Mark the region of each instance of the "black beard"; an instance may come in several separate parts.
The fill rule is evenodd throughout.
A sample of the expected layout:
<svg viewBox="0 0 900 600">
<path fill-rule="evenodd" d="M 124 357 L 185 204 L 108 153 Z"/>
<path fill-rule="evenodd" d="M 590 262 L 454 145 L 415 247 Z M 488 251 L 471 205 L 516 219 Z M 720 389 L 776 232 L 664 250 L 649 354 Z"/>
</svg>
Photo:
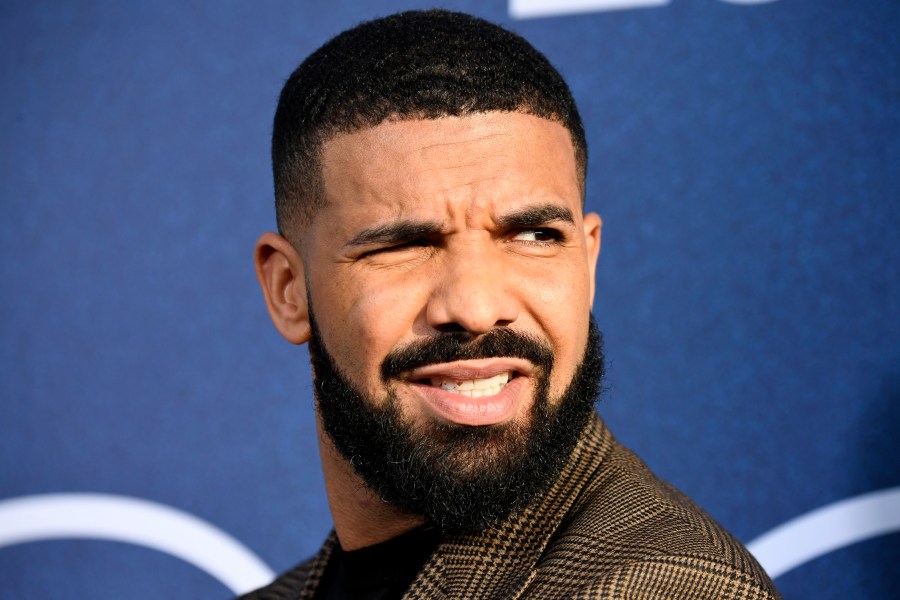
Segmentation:
<svg viewBox="0 0 900 600">
<path fill-rule="evenodd" d="M 550 375 L 553 367 L 553 353 L 542 341 L 501 327 L 476 338 L 465 332 L 445 333 L 390 353 L 382 363 L 381 374 L 388 390 L 388 399 L 381 406 L 357 390 L 340 370 L 324 346 L 310 306 L 311 335 L 309 353 L 314 372 L 315 397 L 323 427 L 340 453 L 364 480 L 385 502 L 412 514 L 421 515 L 446 534 L 485 528 L 527 505 L 556 479 L 593 412 L 603 375 L 602 340 L 591 315 L 585 353 L 560 401 L 552 403 L 548 399 Z M 535 396 L 527 421 L 488 426 L 468 426 L 434 422 L 416 426 L 403 420 L 392 383 L 400 373 L 429 364 L 497 356 L 525 358 L 535 365 L 537 377 Z"/>
</svg>

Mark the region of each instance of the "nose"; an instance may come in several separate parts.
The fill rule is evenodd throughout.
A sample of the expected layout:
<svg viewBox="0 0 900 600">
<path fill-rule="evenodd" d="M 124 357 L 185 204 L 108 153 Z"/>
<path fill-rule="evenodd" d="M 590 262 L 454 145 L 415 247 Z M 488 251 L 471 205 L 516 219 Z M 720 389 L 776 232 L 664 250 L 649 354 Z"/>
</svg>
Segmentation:
<svg viewBox="0 0 900 600">
<path fill-rule="evenodd" d="M 503 261 L 492 252 L 488 251 L 469 252 L 447 258 L 434 285 L 426 311 L 426 317 L 430 326 L 439 332 L 465 331 L 474 335 L 484 334 L 495 327 L 511 325 L 519 317 L 519 306 L 512 288 L 510 275 L 504 267 Z"/>
</svg>

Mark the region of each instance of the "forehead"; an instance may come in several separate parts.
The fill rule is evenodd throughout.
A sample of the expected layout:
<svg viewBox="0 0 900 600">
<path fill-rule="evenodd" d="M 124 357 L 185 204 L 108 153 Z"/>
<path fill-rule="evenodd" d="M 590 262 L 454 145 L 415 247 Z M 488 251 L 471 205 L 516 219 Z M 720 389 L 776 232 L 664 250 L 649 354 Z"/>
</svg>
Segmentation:
<svg viewBox="0 0 900 600">
<path fill-rule="evenodd" d="M 335 225 L 334 220 L 372 223 L 378 219 L 432 217 L 440 211 L 452 219 L 456 215 L 509 210 L 532 201 L 564 203 L 574 213 L 580 213 L 581 196 L 573 144 L 568 130 L 557 122 L 523 113 L 488 112 L 469 116 L 421 120 L 392 121 L 351 133 L 337 135 L 323 144 L 321 160 L 326 203 L 319 216 Z"/>
</svg>

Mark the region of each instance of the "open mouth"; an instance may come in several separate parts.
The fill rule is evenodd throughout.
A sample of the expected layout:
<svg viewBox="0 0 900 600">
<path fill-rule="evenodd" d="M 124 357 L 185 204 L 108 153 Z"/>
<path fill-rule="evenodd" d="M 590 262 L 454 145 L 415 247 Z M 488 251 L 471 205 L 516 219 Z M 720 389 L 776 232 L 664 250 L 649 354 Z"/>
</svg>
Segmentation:
<svg viewBox="0 0 900 600">
<path fill-rule="evenodd" d="M 496 357 L 487 359 L 468 360 L 429 365 L 408 373 L 407 379 L 418 391 L 418 397 L 424 410 L 438 420 L 464 425 L 478 426 L 493 425 L 513 419 L 523 404 L 527 404 L 529 396 L 528 387 L 533 367 L 527 360 L 507 357 Z"/>
<path fill-rule="evenodd" d="M 434 377 L 417 381 L 422 384 L 440 388 L 445 391 L 473 398 L 497 395 L 516 374 L 512 371 L 508 371 L 486 378 L 477 379 L 457 380 L 445 377 Z"/>
</svg>

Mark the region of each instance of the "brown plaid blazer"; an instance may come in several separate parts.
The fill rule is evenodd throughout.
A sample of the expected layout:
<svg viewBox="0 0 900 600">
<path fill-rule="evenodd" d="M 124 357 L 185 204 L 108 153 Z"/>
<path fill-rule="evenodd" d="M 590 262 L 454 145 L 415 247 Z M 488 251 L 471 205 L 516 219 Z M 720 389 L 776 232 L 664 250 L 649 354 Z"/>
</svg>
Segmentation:
<svg viewBox="0 0 900 600">
<path fill-rule="evenodd" d="M 446 537 L 436 549 L 405 594 L 403 599 L 559 599 L 686 600 L 724 599 L 747 600 L 780 599 L 779 594 L 761 567 L 739 542 L 674 487 L 654 476 L 638 457 L 617 443 L 598 416 L 589 424 L 565 468 L 550 490 L 527 509 L 480 533 Z M 269 586 L 245 596 L 245 600 L 289 600 L 312 599 L 337 540 L 333 531 L 315 557 L 286 573 Z"/>
</svg>

